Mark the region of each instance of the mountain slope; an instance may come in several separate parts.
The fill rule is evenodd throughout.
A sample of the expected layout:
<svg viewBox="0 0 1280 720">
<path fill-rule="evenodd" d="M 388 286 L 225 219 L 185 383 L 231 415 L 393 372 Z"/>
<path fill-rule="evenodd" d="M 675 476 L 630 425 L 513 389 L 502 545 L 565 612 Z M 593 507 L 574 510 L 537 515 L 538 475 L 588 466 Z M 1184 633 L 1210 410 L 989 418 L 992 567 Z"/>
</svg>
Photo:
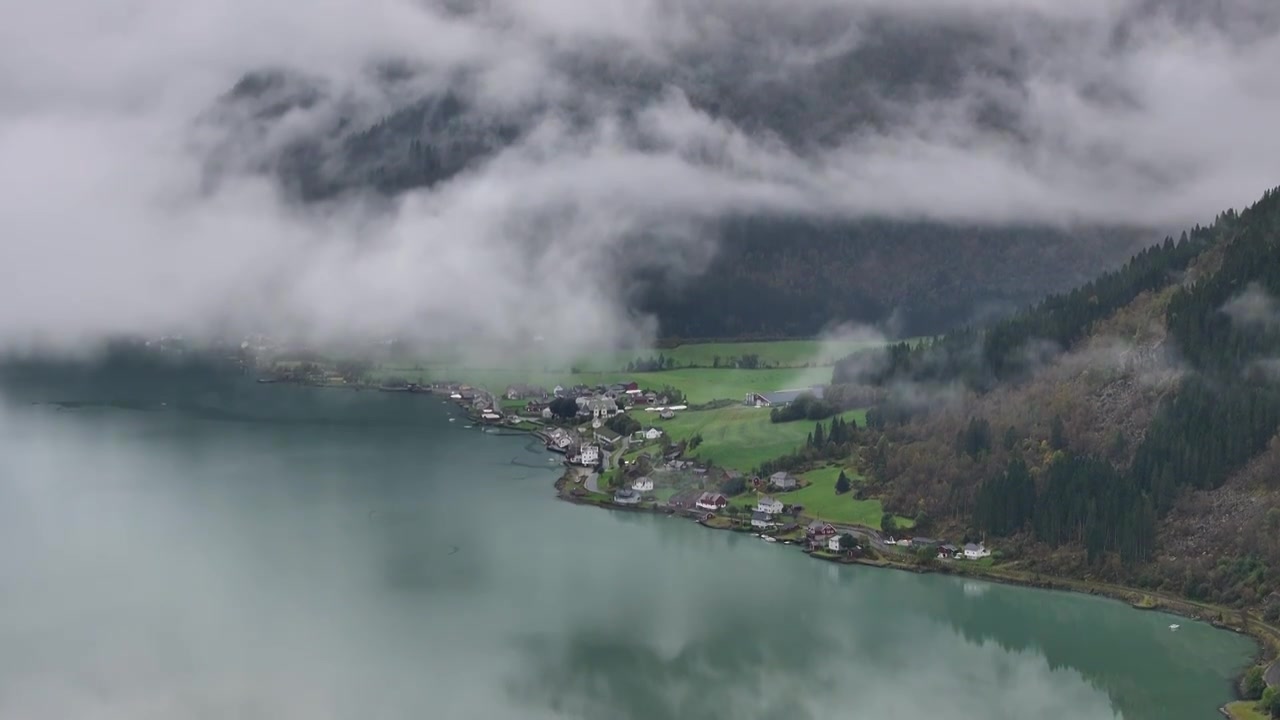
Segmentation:
<svg viewBox="0 0 1280 720">
<path fill-rule="evenodd" d="M 461 71 L 440 80 L 419 68 L 388 66 L 369 72 L 373 103 L 300 74 L 264 73 L 247 77 L 208 116 L 212 134 L 224 136 L 210 153 L 212 179 L 243 159 L 243 165 L 278 178 L 300 202 L 316 203 L 357 194 L 393 198 L 415 191 L 444 189 L 526 152 L 563 153 L 561 145 L 542 150 L 539 139 L 552 133 L 571 150 L 605 137 L 608 150 L 644 157 L 677 157 L 682 164 L 748 177 L 783 158 L 796 167 L 781 174 L 823 177 L 823 168 L 858 166 L 866 137 L 893 137 L 943 115 L 979 134 L 974 143 L 999 142 L 1013 154 L 1033 146 L 1043 127 L 1023 114 L 1035 73 L 1046 56 L 1070 56 L 1080 39 L 1032 13 L 979 19 L 964 13 L 921 14 L 849 8 L 804 12 L 743 8 L 722 15 L 710 8 L 703 41 L 665 48 L 659 55 L 583 42 L 552 52 L 547 72 L 561 80 L 550 88 L 528 86 L 495 101 L 474 74 Z M 676 273 L 644 252 L 662 222 L 619 233 L 617 262 L 598 271 L 614 278 L 636 310 L 657 315 L 663 335 L 689 338 L 813 336 L 833 324 L 851 321 L 878 325 L 905 336 L 938 333 L 961 323 L 1003 314 L 1110 269 L 1158 234 L 1143 228 L 1096 224 L 1068 228 L 1051 224 L 930 220 L 934 213 L 877 211 L 878 200 L 841 196 L 841 172 L 832 172 L 825 191 L 837 198 L 792 200 L 810 209 L 771 209 L 755 203 L 694 218 L 697 245 L 718 250 L 704 268 L 706 252 L 680 261 L 694 272 Z M 884 192 L 919 197 L 928 192 L 887 177 Z M 967 208 L 939 208 L 937 217 L 986 217 Z M 770 149 L 764 160 L 757 148 L 735 153 L 744 144 Z M 982 184 L 976 174 L 954 182 Z"/>
<path fill-rule="evenodd" d="M 1276 372 L 1280 345 L 1280 192 L 1272 191 L 1243 213 L 1226 212 L 1212 225 L 1142 253 L 1123 269 L 987 328 L 958 332 L 919 350 L 899 348 L 878 366 L 866 354 L 845 360 L 836 372 L 837 381 L 866 380 L 886 385 L 890 399 L 868 417 L 887 441 L 863 458 L 894 512 L 908 515 L 923 510 L 941 529 L 995 538 L 1019 563 L 1045 572 L 1106 577 L 1223 603 L 1254 604 L 1280 590 L 1280 548 L 1269 539 L 1280 520 L 1280 496 L 1272 476 L 1280 466 L 1280 376 Z"/>
</svg>

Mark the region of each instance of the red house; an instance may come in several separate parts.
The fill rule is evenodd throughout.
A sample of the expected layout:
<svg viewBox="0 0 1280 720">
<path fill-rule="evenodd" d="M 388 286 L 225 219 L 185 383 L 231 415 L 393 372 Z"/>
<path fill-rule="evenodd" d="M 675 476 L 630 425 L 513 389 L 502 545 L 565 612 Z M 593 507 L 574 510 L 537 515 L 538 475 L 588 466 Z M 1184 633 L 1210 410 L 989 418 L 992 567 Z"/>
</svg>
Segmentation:
<svg viewBox="0 0 1280 720">
<path fill-rule="evenodd" d="M 728 499 L 722 494 L 718 493 L 704 492 L 698 499 L 695 506 L 701 509 L 714 511 L 722 509 L 728 505 Z"/>
<path fill-rule="evenodd" d="M 831 524 L 823 522 L 819 520 L 814 520 L 806 527 L 806 533 L 812 537 L 822 537 L 835 535 L 837 531 Z"/>
</svg>

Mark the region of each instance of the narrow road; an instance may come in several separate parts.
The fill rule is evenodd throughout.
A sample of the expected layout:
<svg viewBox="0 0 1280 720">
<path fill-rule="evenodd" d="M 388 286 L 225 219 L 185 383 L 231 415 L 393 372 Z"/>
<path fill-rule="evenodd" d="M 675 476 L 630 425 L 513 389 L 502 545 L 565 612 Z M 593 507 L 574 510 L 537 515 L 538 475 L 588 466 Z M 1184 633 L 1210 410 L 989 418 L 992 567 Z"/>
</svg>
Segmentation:
<svg viewBox="0 0 1280 720">
<path fill-rule="evenodd" d="M 592 470 L 588 474 L 584 482 L 584 486 L 589 492 L 598 493 L 600 492 L 598 485 L 598 474 Z"/>
</svg>

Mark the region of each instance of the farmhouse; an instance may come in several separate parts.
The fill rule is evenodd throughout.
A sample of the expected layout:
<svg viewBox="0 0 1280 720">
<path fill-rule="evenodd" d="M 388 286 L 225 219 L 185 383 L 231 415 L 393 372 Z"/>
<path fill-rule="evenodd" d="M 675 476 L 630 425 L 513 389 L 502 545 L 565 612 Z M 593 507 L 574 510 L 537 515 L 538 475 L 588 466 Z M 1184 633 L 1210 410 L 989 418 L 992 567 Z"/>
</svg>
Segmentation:
<svg viewBox="0 0 1280 720">
<path fill-rule="evenodd" d="M 826 547 L 829 551 L 836 552 L 840 552 L 841 548 L 841 536 L 833 534 L 828 537 L 826 543 Z"/>
<path fill-rule="evenodd" d="M 591 397 L 586 400 L 585 407 L 593 418 L 598 419 L 605 419 L 618 414 L 619 410 L 617 404 L 612 398 L 604 397 Z M 584 407 L 584 403 L 579 402 L 580 407 Z"/>
<path fill-rule="evenodd" d="M 698 508 L 711 511 L 720 510 L 727 506 L 728 500 L 723 494 L 707 492 L 704 492 L 698 499 L 695 504 Z"/>
<path fill-rule="evenodd" d="M 797 487 L 797 479 L 789 473 L 783 471 L 779 471 L 770 476 L 769 484 L 774 487 L 781 490 L 793 489 Z"/>
<path fill-rule="evenodd" d="M 622 441 L 622 437 L 616 432 L 607 427 L 600 427 L 593 430 L 594 438 L 603 445 L 611 449 L 616 448 Z"/>
<path fill-rule="evenodd" d="M 756 392 L 745 393 L 744 404 L 757 407 L 776 407 L 788 405 L 801 395 L 808 393 L 821 400 L 825 390 L 824 386 L 817 385 L 807 388 L 788 390 L 780 390 L 766 393 Z"/>
<path fill-rule="evenodd" d="M 661 438 L 663 434 L 662 430 L 655 427 L 650 427 L 644 431 L 644 439 L 648 441 L 656 440 Z"/>
<path fill-rule="evenodd" d="M 751 522 L 751 527 L 759 529 L 766 529 L 773 525 L 771 518 L 767 513 L 757 511 L 752 513 Z"/>
<path fill-rule="evenodd" d="M 632 485 L 632 489 L 638 492 L 652 492 L 654 489 L 654 484 L 652 479 L 646 476 L 642 476 L 633 481 Z"/>
<path fill-rule="evenodd" d="M 982 544 L 967 543 L 964 547 L 963 552 L 965 559 L 975 560 L 990 556 L 990 551 Z"/>
<path fill-rule="evenodd" d="M 782 513 L 784 504 L 778 499 L 766 495 L 759 498 L 756 505 L 756 511 L 771 515 Z"/>
<path fill-rule="evenodd" d="M 946 543 L 939 548 L 939 557 L 944 559 L 956 557 L 961 551 L 954 544 Z"/>
<path fill-rule="evenodd" d="M 806 527 L 806 533 L 811 536 L 817 537 L 824 536 L 828 536 L 836 534 L 836 529 L 831 524 L 818 520 L 814 520 Z"/>
</svg>

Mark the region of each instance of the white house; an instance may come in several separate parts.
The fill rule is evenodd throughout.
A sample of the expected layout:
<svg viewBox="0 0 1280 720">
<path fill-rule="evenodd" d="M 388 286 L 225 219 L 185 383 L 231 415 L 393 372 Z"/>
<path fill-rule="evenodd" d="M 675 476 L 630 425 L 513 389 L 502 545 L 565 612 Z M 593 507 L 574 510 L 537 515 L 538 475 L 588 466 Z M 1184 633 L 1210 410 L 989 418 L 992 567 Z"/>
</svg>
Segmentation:
<svg viewBox="0 0 1280 720">
<path fill-rule="evenodd" d="M 752 514 L 751 523 L 751 527 L 758 529 L 766 529 L 773 525 L 770 516 L 766 513 L 757 511 Z"/>
<path fill-rule="evenodd" d="M 552 420 L 553 414 L 550 408 L 546 407 L 541 410 L 541 417 L 546 420 Z"/>
<path fill-rule="evenodd" d="M 982 544 L 966 543 L 963 549 L 964 559 L 975 560 L 990 556 L 990 551 Z"/>
<path fill-rule="evenodd" d="M 593 466 L 598 464 L 600 458 L 599 451 L 599 447 L 595 445 L 584 445 L 580 450 L 579 459 L 581 464 L 585 466 Z"/>
<path fill-rule="evenodd" d="M 827 550 L 834 552 L 841 552 L 841 535 L 832 535 L 827 538 Z"/>
<path fill-rule="evenodd" d="M 783 471 L 779 471 L 770 476 L 770 484 L 774 487 L 780 489 L 794 489 L 797 485 L 797 479 L 789 473 Z"/>
<path fill-rule="evenodd" d="M 783 511 L 784 504 L 778 499 L 766 495 L 759 498 L 756 507 L 756 511 L 771 515 L 778 514 Z"/>
<path fill-rule="evenodd" d="M 651 478 L 643 476 L 633 481 L 632 485 L 632 489 L 638 492 L 652 492 L 654 489 L 654 484 Z"/>
<path fill-rule="evenodd" d="M 661 430 L 655 427 L 651 427 L 644 431 L 644 439 L 650 441 L 656 440 L 662 437 L 663 433 Z"/>
<path fill-rule="evenodd" d="M 618 406 L 612 398 L 604 397 L 592 397 L 590 398 L 579 398 L 579 407 L 588 410 L 594 419 L 606 419 L 615 415 L 619 412 Z"/>
</svg>

